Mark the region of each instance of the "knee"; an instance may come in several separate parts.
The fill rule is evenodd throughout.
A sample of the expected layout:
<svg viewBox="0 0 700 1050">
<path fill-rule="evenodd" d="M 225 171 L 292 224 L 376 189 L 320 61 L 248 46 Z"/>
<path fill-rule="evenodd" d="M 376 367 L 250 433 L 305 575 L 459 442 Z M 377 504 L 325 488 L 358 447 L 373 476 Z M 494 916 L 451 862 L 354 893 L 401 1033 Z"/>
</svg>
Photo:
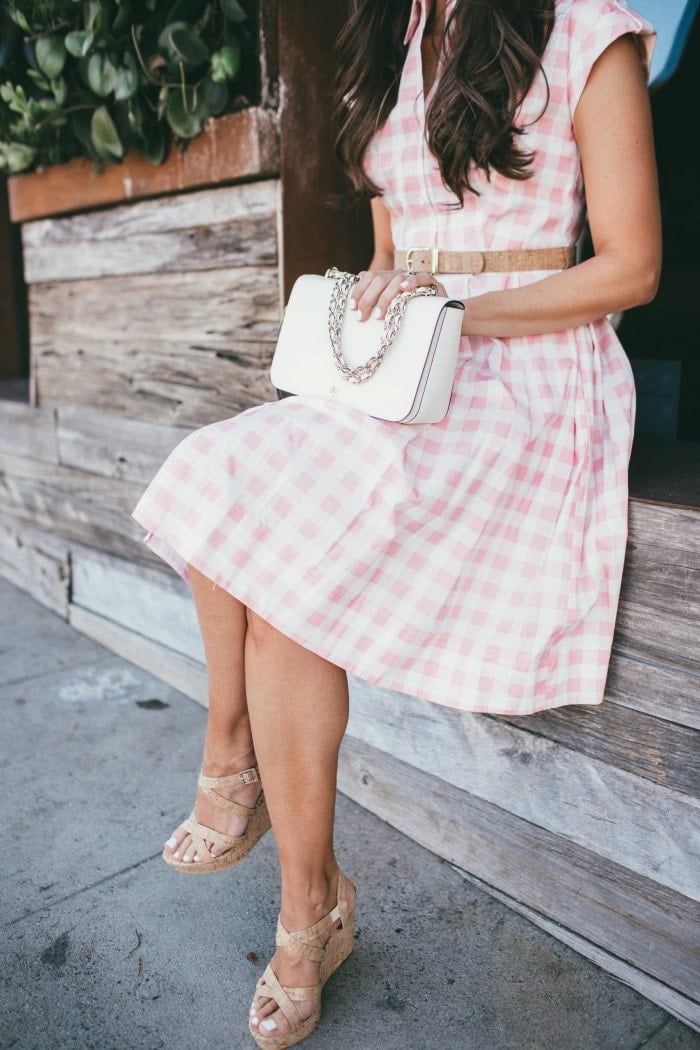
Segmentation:
<svg viewBox="0 0 700 1050">
<path fill-rule="evenodd" d="M 256 613 L 246 608 L 247 628 L 254 644 L 258 647 L 264 647 L 274 643 L 279 639 L 280 634 L 271 624 Z"/>
</svg>

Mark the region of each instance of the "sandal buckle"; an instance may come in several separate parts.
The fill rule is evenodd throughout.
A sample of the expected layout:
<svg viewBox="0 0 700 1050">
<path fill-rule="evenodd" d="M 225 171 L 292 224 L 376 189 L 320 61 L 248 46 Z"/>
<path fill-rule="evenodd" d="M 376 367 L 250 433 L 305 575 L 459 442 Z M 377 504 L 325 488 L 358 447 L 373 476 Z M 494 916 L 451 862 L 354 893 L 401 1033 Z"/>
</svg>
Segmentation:
<svg viewBox="0 0 700 1050">
<path fill-rule="evenodd" d="M 252 767 L 239 773 L 240 782 L 244 785 L 252 784 L 258 782 L 260 778 L 256 767 Z"/>
</svg>

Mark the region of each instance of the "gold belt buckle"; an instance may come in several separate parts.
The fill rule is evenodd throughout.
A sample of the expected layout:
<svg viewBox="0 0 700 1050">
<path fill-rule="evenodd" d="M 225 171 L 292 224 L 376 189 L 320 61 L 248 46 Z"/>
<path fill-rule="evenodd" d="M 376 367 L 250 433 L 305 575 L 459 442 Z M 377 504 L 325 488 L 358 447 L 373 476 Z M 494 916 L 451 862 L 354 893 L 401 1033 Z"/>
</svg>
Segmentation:
<svg viewBox="0 0 700 1050">
<path fill-rule="evenodd" d="M 434 247 L 416 247 L 408 248 L 405 253 L 406 257 L 406 270 L 412 270 L 412 255 L 416 253 L 430 253 L 431 260 L 430 273 L 437 273 L 439 264 L 439 249 Z"/>
</svg>

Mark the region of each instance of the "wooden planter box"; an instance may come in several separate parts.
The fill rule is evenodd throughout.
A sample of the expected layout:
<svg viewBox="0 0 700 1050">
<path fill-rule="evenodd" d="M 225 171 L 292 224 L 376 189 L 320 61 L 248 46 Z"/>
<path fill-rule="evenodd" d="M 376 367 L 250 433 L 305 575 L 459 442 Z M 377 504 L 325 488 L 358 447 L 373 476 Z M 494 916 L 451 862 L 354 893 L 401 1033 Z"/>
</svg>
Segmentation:
<svg viewBox="0 0 700 1050">
<path fill-rule="evenodd" d="M 8 181 L 10 216 L 15 223 L 48 216 L 86 210 L 101 206 L 178 192 L 185 190 L 275 175 L 279 170 L 279 140 L 276 113 L 262 108 L 251 108 L 208 121 L 203 134 L 192 140 L 183 152 L 173 146 L 163 165 L 154 166 L 135 150 L 129 153 L 121 164 L 106 164 L 101 172 L 94 174 L 92 160 L 81 158 L 37 172 L 12 176 Z"/>
</svg>

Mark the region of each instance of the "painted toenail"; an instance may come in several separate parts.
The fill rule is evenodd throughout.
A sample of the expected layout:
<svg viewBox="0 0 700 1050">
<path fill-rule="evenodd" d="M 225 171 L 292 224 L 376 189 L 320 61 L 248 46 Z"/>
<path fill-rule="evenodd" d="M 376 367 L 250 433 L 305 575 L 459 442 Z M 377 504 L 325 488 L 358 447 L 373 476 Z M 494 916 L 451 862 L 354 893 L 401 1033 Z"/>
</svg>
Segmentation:
<svg viewBox="0 0 700 1050">
<path fill-rule="evenodd" d="M 173 848 L 177 843 L 177 841 L 175 837 L 171 837 L 166 843 L 165 845 L 170 848 Z"/>
<path fill-rule="evenodd" d="M 267 1031 L 273 1031 L 276 1027 L 276 1023 L 271 1019 L 267 1019 L 260 1022 L 260 1027 L 264 1028 Z"/>
</svg>

